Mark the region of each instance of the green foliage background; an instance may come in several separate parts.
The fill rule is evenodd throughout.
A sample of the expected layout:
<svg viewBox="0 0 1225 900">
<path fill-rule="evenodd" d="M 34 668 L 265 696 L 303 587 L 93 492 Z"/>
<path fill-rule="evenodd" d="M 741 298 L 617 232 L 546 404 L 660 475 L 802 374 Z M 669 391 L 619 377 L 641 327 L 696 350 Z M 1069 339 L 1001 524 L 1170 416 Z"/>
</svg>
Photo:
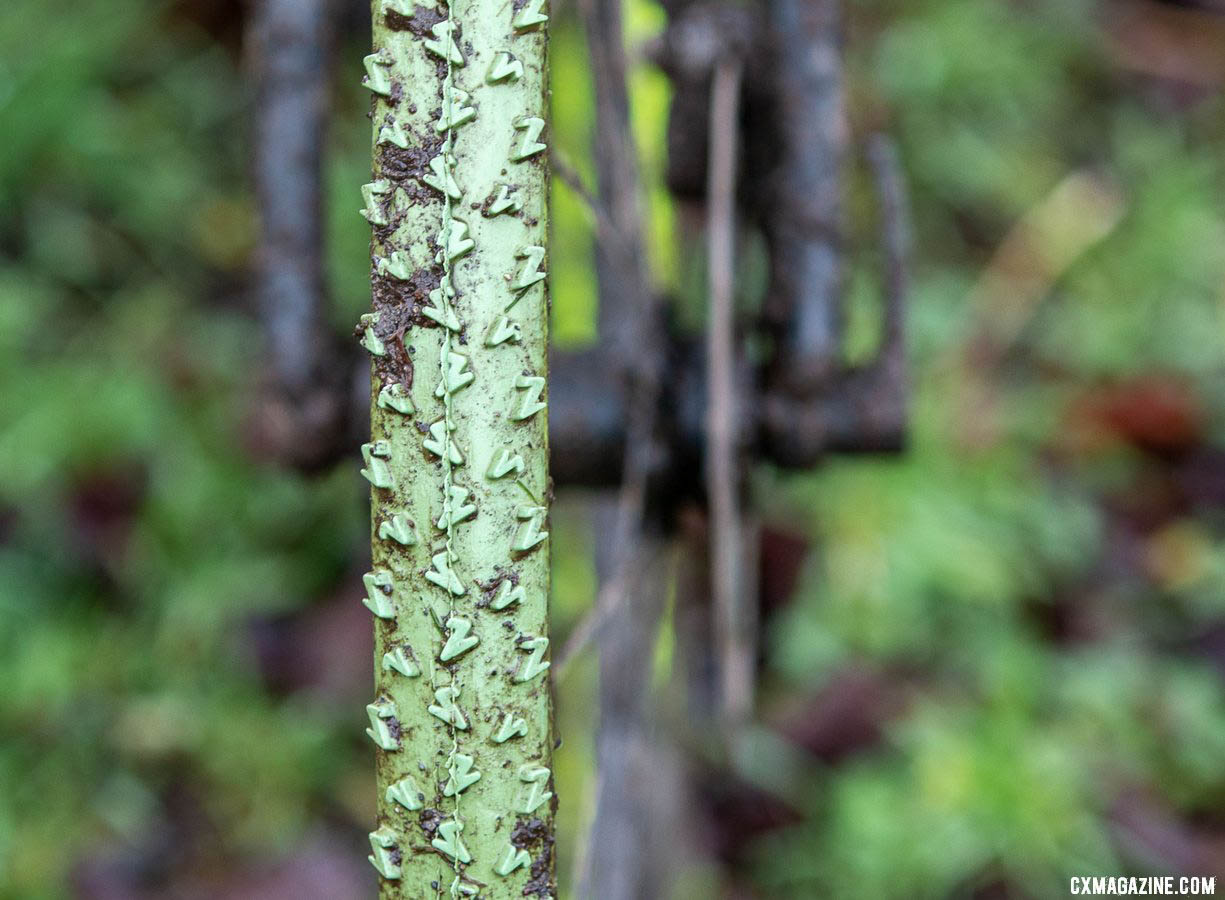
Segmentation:
<svg viewBox="0 0 1225 900">
<path fill-rule="evenodd" d="M 900 460 L 834 460 L 811 474 L 757 473 L 755 490 L 768 521 L 811 540 L 796 596 L 767 619 L 762 734 L 772 735 L 852 672 L 878 680 L 888 697 L 875 738 L 832 760 L 792 743 L 744 762 L 743 779 L 764 782 L 771 762 L 784 757 L 790 823 L 756 835 L 735 863 L 735 879 L 770 897 L 1061 896 L 1071 874 L 1221 870 L 1225 832 L 1225 488 L 1225 380 L 1225 103 L 1204 40 L 1225 49 L 1225 18 L 1139 3 L 1074 0 L 860 0 L 850 4 L 849 97 L 856 136 L 884 128 L 897 137 L 914 198 L 918 262 L 908 330 L 914 371 L 913 444 Z M 260 337 L 248 288 L 257 228 L 246 137 L 252 91 L 222 3 L 80 0 L 69 15 L 48 0 L 15 0 L 0 7 L 0 898 L 87 897 L 99 878 L 135 877 L 132 896 L 233 896 L 322 841 L 336 857 L 363 859 L 363 833 L 373 816 L 372 756 L 363 736 L 365 647 L 329 646 L 328 611 L 358 607 L 367 518 L 356 461 L 308 479 L 261 460 L 257 433 Z M 355 212 L 369 162 L 358 36 L 339 53 L 327 171 L 332 322 L 343 335 L 367 305 L 366 225 Z M 571 884 L 594 797 L 594 665 L 581 659 L 559 686 L 562 885 Z M 633 78 L 634 125 L 649 178 L 654 275 L 691 308 L 699 297 L 662 180 L 668 82 L 642 66 Z M 567 347 L 595 339 L 590 214 L 559 184 L 552 270 L 556 340 Z M 589 180 L 591 103 L 581 29 L 565 14 L 555 28 L 555 143 Z M 555 519 L 555 629 L 561 637 L 593 600 L 592 537 L 581 497 L 561 496 Z M 850 355 L 870 354 L 877 287 L 870 184 L 856 168 L 847 194 L 854 224 Z M 323 675 L 277 680 L 260 648 L 269 628 Z M 1000 266 L 1000 248 L 1021 233 L 1042 260 L 1073 248 L 1057 266 Z M 650 0 L 632 0 L 628 41 L 635 48 L 664 24 Z M 1185 44 L 1163 54 L 1128 38 L 1170 17 Z M 711 896 L 726 874 L 697 867 L 683 883 L 691 896 Z M 1052 202 L 1070 177 L 1089 190 L 1087 203 Z M 670 683 L 670 630 L 661 641 L 659 684 Z M 1020 314 L 1011 303 L 1035 278 L 1042 286 Z"/>
</svg>

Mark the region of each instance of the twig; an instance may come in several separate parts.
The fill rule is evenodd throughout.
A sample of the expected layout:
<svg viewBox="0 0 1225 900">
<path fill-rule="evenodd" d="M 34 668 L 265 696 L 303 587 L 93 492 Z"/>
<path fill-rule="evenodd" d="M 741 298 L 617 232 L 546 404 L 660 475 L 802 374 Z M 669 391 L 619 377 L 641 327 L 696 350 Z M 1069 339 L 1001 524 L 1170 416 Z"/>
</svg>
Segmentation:
<svg viewBox="0 0 1225 900">
<path fill-rule="evenodd" d="M 710 320 L 707 332 L 707 376 L 709 399 L 707 414 L 706 485 L 711 514 L 710 559 L 716 642 L 720 662 L 721 710 L 726 726 L 737 726 L 748 717 L 752 703 L 752 658 L 746 651 L 740 536 L 737 406 L 735 375 L 734 294 L 735 216 L 740 96 L 742 73 L 740 61 L 722 60 L 714 70 L 711 94 L 709 167 L 708 172 L 708 260 L 710 295 Z"/>
<path fill-rule="evenodd" d="M 625 61 L 621 46 L 621 4 L 615 0 L 580 0 L 580 11 L 586 24 L 597 96 L 595 142 L 600 178 L 600 198 L 589 201 L 592 209 L 608 216 L 607 240 L 597 243 L 597 264 L 600 288 L 600 332 L 608 353 L 626 378 L 627 420 L 623 477 L 611 541 L 614 551 L 610 577 L 600 587 L 594 608 L 572 633 L 554 661 L 557 677 L 563 677 L 570 661 L 622 611 L 638 532 L 642 530 L 658 404 L 658 373 L 662 367 L 663 346 L 656 329 L 655 302 L 646 270 L 641 207 L 641 188 L 629 125 Z"/>
<path fill-rule="evenodd" d="M 623 45 L 621 0 L 579 0 L 579 9 L 586 27 L 595 94 L 595 133 L 593 142 L 599 188 L 598 210 L 604 211 L 611 226 L 597 246 L 596 262 L 600 285 L 599 325 L 601 338 L 632 381 L 653 386 L 664 361 L 646 263 L 646 242 L 644 232 L 644 194 L 630 119 L 627 80 L 627 63 Z"/>
<path fill-rule="evenodd" d="M 613 606 L 619 606 L 620 593 L 610 591 L 612 583 L 610 579 L 599 586 L 593 607 L 582 617 L 572 630 L 565 643 L 554 658 L 552 666 L 555 680 L 563 680 L 569 672 L 571 663 L 590 643 L 614 611 Z"/>
<path fill-rule="evenodd" d="M 1013 226 L 992 256 L 970 294 L 969 304 L 979 355 L 972 361 L 975 367 L 991 368 L 998 364 L 1021 337 L 1039 307 L 1058 280 L 1081 256 L 1110 235 L 1121 221 L 1127 209 L 1126 197 L 1111 179 L 1091 170 L 1075 170 L 1066 176 Z"/>
<path fill-rule="evenodd" d="M 616 240 L 615 230 L 608 212 L 598 198 L 594 196 L 577 169 L 570 161 L 567 155 L 557 147 L 550 147 L 549 152 L 552 171 L 565 186 L 570 189 L 582 203 L 595 225 L 597 233 L 597 240 Z"/>
<path fill-rule="evenodd" d="M 972 338 L 963 349 L 947 352 L 937 366 L 944 373 L 956 373 L 955 405 L 960 439 L 966 446 L 980 446 L 995 440 L 999 422 L 994 410 L 998 369 L 1018 342 L 1059 279 L 1082 255 L 1109 236 L 1119 224 L 1127 208 L 1126 199 L 1115 183 L 1095 172 L 1080 170 L 1068 174 L 1055 188 L 1016 223 L 994 253 L 968 298 Z"/>
<path fill-rule="evenodd" d="M 259 304 L 277 387 L 299 400 L 313 385 L 321 367 L 324 293 L 321 210 L 321 156 L 327 114 L 328 60 L 331 35 L 330 0 L 260 0 L 252 24 L 252 62 L 258 91 L 254 135 L 255 179 L 261 214 L 262 236 L 259 254 Z"/>
<path fill-rule="evenodd" d="M 871 136 L 867 150 L 867 157 L 872 170 L 878 200 L 880 239 L 884 256 L 884 325 L 879 356 L 883 365 L 904 368 L 904 311 L 909 289 L 911 245 L 912 241 L 909 205 L 896 147 L 891 139 L 882 133 Z"/>
<path fill-rule="evenodd" d="M 779 348 L 779 376 L 797 391 L 810 391 L 819 386 L 840 364 L 843 275 L 842 181 L 849 134 L 845 105 L 843 69 L 839 45 L 840 0 L 771 0 L 770 7 L 778 58 L 778 167 L 770 195 L 769 213 L 763 221 L 770 247 L 771 277 L 767 311 Z"/>
<path fill-rule="evenodd" d="M 611 557 L 592 618 L 574 634 L 562 653 L 560 666 L 569 661 L 586 639 L 598 638 L 600 663 L 597 812 L 591 828 L 590 846 L 578 895 L 623 900 L 650 895 L 662 878 L 661 823 L 666 816 L 665 785 L 659 785 L 658 749 L 650 741 L 649 681 L 654 640 L 662 608 L 663 582 L 643 574 L 654 547 L 652 529 L 646 517 L 647 488 L 654 463 L 654 448 L 665 347 L 647 271 L 640 181 L 631 130 L 619 0 L 580 0 L 596 89 L 595 151 L 599 184 L 599 209 L 607 211 L 609 225 L 596 244 L 596 265 L 600 291 L 599 332 L 606 354 L 624 380 L 627 420 L 622 483 L 618 495 L 611 538 Z"/>
</svg>

